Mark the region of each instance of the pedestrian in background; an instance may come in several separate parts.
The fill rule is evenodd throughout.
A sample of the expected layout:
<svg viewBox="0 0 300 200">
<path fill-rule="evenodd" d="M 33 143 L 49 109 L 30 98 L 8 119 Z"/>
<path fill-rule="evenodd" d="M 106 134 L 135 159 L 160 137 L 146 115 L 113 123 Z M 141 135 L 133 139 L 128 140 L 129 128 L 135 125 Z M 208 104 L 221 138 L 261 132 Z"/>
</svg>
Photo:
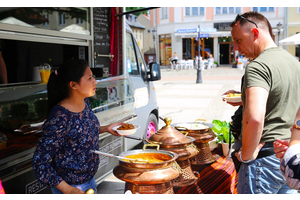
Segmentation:
<svg viewBox="0 0 300 200">
<path fill-rule="evenodd" d="M 176 64 L 178 60 L 178 56 L 176 52 L 175 51 L 171 62 L 174 64 Z"/>
<path fill-rule="evenodd" d="M 231 24 L 232 30 L 231 32 L 234 43 L 234 51 L 236 50 L 244 56 L 254 60 L 248 64 L 245 70 L 242 92 L 243 112 L 242 134 L 240 142 L 242 143 L 240 151 L 234 154 L 242 163 L 239 172 L 239 178 L 237 188 L 239 194 L 260 193 L 270 193 L 277 194 L 296 193 L 297 191 L 289 188 L 279 168 L 280 164 L 275 155 L 273 144 L 276 138 L 283 139 L 290 139 L 290 129 L 297 112 L 296 108 L 300 107 L 300 82 L 298 76 L 300 73 L 300 65 L 296 61 L 291 54 L 281 48 L 276 46 L 270 34 L 270 23 L 264 16 L 256 12 L 248 12 L 237 16 Z"/>
<path fill-rule="evenodd" d="M 108 132 L 116 136 L 121 136 L 111 128 L 124 123 L 114 123 L 108 126 L 101 126 L 90 106 L 88 98 L 95 95 L 97 81 L 94 79 L 93 74 L 86 61 L 74 59 L 64 64 L 57 70 L 51 73 L 47 86 L 48 96 L 48 116 L 42 127 L 43 133 L 33 157 L 33 169 L 38 180 L 43 184 L 51 188 L 53 194 L 67 193 L 72 194 L 79 193 L 83 194 L 85 190 L 92 188 L 96 192 L 97 185 L 95 181 L 94 176 L 98 170 L 99 160 L 99 156 L 90 150 L 99 150 L 99 134 Z"/>
</svg>

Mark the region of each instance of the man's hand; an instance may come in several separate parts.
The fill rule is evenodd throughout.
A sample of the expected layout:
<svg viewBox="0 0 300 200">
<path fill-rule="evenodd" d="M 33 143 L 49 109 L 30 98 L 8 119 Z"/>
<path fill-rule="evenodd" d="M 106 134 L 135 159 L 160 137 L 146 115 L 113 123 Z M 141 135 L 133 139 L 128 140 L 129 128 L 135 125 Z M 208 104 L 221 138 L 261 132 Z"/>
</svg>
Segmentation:
<svg viewBox="0 0 300 200">
<path fill-rule="evenodd" d="M 254 161 L 257 157 L 259 152 L 264 145 L 266 143 L 262 143 L 258 144 L 258 145 L 255 150 L 252 157 Z M 240 162 L 242 162 L 240 159 L 240 154 L 242 154 L 242 148 L 240 148 L 239 152 L 236 152 L 235 155 Z M 248 161 L 246 160 L 242 159 L 245 161 Z"/>
<path fill-rule="evenodd" d="M 241 102 L 234 102 L 236 103 L 231 102 L 227 102 L 225 98 L 222 98 L 222 100 L 229 104 L 233 106 L 241 106 L 244 104 Z M 224 95 L 228 95 L 230 93 L 241 93 L 239 92 L 234 90 L 230 90 L 222 94 L 222 97 Z"/>
</svg>

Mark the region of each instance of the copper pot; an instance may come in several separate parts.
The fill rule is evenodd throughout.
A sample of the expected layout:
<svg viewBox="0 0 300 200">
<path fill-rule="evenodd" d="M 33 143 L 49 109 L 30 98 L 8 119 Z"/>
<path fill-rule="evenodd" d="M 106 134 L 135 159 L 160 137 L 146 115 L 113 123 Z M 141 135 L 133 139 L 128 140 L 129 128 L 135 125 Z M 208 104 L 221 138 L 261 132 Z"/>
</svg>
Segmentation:
<svg viewBox="0 0 300 200">
<path fill-rule="evenodd" d="M 119 165 L 114 168 L 113 173 L 116 177 L 126 182 L 125 185 L 125 191 L 129 190 L 133 193 L 147 194 L 158 193 L 174 193 L 173 188 L 170 181 L 178 177 L 181 172 L 181 170 L 175 160 L 179 157 L 177 154 L 172 152 L 160 150 L 147 149 L 145 150 L 132 150 L 121 153 L 119 156 L 124 157 L 131 155 L 142 153 L 150 153 L 165 154 L 171 156 L 171 159 L 163 162 L 155 163 L 138 163 L 121 160 L 119 160 Z"/>
<path fill-rule="evenodd" d="M 197 120 L 194 122 L 187 122 L 172 124 L 172 126 L 176 128 L 176 129 L 185 133 L 188 133 L 189 136 L 194 138 L 195 140 L 194 142 L 197 147 L 199 151 L 199 153 L 195 156 L 190 159 L 192 165 L 198 165 L 207 164 L 211 163 L 215 161 L 215 159 L 211 153 L 208 142 L 213 140 L 216 136 L 212 130 L 213 125 L 208 123 L 204 123 L 207 121 L 205 120 Z M 198 121 L 202 121 L 203 122 L 198 122 Z"/>
<path fill-rule="evenodd" d="M 192 143 L 196 140 L 192 137 L 186 136 L 182 133 L 177 130 L 170 125 L 172 120 L 168 117 L 163 120 L 167 124 L 158 131 L 150 136 L 147 141 L 150 143 L 159 143 L 160 149 L 176 153 L 178 157 L 176 160 L 178 164 L 181 168 L 183 172 L 176 179 L 172 180 L 173 187 L 182 187 L 190 185 L 197 181 L 197 177 L 193 173 L 190 164 L 189 158 L 191 158 L 198 154 L 198 148 Z"/>
</svg>

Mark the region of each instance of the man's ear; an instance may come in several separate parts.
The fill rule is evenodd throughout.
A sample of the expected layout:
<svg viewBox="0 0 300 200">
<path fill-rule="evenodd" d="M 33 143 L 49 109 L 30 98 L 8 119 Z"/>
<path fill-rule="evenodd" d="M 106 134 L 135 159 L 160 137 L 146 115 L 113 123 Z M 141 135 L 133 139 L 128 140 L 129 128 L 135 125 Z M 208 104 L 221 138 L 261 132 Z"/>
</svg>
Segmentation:
<svg viewBox="0 0 300 200">
<path fill-rule="evenodd" d="M 257 39 L 259 35 L 259 30 L 257 28 L 253 28 L 252 31 L 254 35 L 254 39 Z"/>
</svg>

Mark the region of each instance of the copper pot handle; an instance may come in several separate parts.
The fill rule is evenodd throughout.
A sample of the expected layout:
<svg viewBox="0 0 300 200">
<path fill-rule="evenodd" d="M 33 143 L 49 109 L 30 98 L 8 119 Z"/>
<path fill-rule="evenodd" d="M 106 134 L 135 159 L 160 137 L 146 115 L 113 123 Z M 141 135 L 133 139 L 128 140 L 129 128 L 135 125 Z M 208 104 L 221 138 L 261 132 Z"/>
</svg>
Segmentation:
<svg viewBox="0 0 300 200">
<path fill-rule="evenodd" d="M 150 147 L 156 147 L 157 152 L 158 151 L 160 147 L 160 145 L 158 144 L 151 143 L 149 144 L 144 144 L 143 149 L 144 150 L 146 150 L 146 147 L 152 146 Z"/>
<path fill-rule="evenodd" d="M 183 170 L 180 166 L 175 160 L 172 166 L 172 168 L 176 170 L 181 174 L 183 173 Z"/>
</svg>

